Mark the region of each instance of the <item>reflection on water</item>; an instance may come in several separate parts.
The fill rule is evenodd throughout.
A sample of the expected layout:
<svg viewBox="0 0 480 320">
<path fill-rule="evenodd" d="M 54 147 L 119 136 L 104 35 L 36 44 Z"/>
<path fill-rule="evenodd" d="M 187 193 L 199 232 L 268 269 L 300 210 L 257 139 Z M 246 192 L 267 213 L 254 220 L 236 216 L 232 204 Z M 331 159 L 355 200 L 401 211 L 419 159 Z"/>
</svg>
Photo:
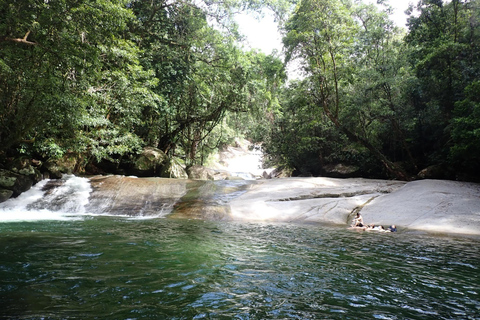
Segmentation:
<svg viewBox="0 0 480 320">
<path fill-rule="evenodd" d="M 311 225 L 243 223 L 175 220 L 171 219 L 134 220 L 109 217 L 89 217 L 82 221 L 56 221 L 0 224 L 0 318 L 27 319 L 255 319 L 478 319 L 480 312 L 479 238 L 447 238 L 408 233 L 388 234 L 356 233 L 341 228 Z"/>
</svg>

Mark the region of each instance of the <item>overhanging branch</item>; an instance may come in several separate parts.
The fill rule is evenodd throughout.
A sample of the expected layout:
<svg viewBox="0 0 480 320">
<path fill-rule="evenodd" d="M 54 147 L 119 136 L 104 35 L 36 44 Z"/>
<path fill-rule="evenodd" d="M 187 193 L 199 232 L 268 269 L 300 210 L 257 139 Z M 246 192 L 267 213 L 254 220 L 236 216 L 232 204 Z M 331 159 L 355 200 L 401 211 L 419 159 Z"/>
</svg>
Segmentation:
<svg viewBox="0 0 480 320">
<path fill-rule="evenodd" d="M 36 42 L 28 41 L 27 39 L 30 33 L 30 29 L 25 35 L 23 38 L 16 38 L 4 37 L 3 40 L 6 41 L 10 41 L 18 43 L 21 43 L 29 45 L 37 45 L 37 43 Z"/>
</svg>

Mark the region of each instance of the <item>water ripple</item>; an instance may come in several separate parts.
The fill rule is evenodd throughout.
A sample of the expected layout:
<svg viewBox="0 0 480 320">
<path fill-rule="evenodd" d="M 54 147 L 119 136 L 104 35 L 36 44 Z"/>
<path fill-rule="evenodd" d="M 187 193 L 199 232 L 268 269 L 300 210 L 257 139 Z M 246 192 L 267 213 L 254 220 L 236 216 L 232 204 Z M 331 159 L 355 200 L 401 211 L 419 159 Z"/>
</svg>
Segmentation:
<svg viewBox="0 0 480 320">
<path fill-rule="evenodd" d="M 47 318 L 147 319 L 152 318 L 185 319 L 472 319 L 478 319 L 480 307 L 479 241 L 474 239 L 439 238 L 422 235 L 380 235 L 351 233 L 340 228 L 309 225 L 229 223 L 196 221 L 156 220 L 136 221 L 100 217 L 82 221 L 19 224 L 0 231 L 0 318 L 30 319 Z"/>
</svg>

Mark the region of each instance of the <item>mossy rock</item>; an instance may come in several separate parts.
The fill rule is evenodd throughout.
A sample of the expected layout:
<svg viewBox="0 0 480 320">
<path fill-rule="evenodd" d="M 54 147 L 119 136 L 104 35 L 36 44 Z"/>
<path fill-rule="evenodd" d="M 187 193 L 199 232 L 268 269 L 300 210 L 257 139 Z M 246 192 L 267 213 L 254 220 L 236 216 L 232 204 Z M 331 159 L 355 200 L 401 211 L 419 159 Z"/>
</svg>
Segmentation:
<svg viewBox="0 0 480 320">
<path fill-rule="evenodd" d="M 8 170 L 0 169 L 0 188 L 10 190 L 12 191 L 12 195 L 10 195 L 15 197 L 31 188 L 34 182 L 30 177 L 16 173 L 12 171 Z"/>
<path fill-rule="evenodd" d="M 196 180 L 214 180 L 214 178 L 215 172 L 211 169 L 201 166 L 198 165 L 190 167 L 186 170 L 188 175 L 189 179 Z"/>
<path fill-rule="evenodd" d="M 13 188 L 19 175 L 7 170 L 0 169 L 0 187 L 5 188 L 11 190 L 11 188 Z"/>
<path fill-rule="evenodd" d="M 3 202 L 7 200 L 12 197 L 14 191 L 5 189 L 0 189 L 0 202 Z"/>
<path fill-rule="evenodd" d="M 158 176 L 161 172 L 162 168 L 168 161 L 168 156 L 164 152 L 159 149 L 151 147 L 147 147 L 143 149 L 142 153 L 137 156 L 133 161 L 133 165 L 130 173 L 133 175 L 144 177 Z"/>
<path fill-rule="evenodd" d="M 167 178 L 184 179 L 188 179 L 188 175 L 185 170 L 184 168 L 178 159 L 173 158 L 164 166 L 163 167 L 161 173 L 161 177 Z"/>
<path fill-rule="evenodd" d="M 71 153 L 65 155 L 61 158 L 57 159 L 51 159 L 47 160 L 43 166 L 49 174 L 50 178 L 58 179 L 62 177 L 63 174 L 74 174 L 78 163 L 79 156 L 75 154 Z"/>
<path fill-rule="evenodd" d="M 8 167 L 9 170 L 18 174 L 25 176 L 27 176 L 32 179 L 35 184 L 41 180 L 42 180 L 42 175 L 38 167 L 40 167 L 42 163 L 40 161 L 27 158 L 18 158 L 13 161 Z"/>
</svg>

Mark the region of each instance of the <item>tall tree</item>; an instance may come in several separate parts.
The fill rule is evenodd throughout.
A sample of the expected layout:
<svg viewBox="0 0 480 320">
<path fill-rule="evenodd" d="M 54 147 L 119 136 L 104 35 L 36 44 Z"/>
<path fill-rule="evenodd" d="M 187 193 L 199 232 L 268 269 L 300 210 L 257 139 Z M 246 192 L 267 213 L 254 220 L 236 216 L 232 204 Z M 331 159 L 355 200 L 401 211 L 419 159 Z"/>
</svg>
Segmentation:
<svg viewBox="0 0 480 320">
<path fill-rule="evenodd" d="M 125 123 L 130 121 L 134 106 L 142 103 L 142 89 L 151 75 L 143 71 L 137 58 L 138 50 L 133 43 L 128 41 L 128 24 L 134 18 L 127 6 L 127 1 L 120 0 L 42 1 L 1 1 L 0 3 L 1 20 L 0 28 L 0 153 L 5 153 L 18 148 L 39 150 L 47 156 L 58 156 L 69 150 L 91 153 L 100 158 L 116 153 L 123 153 L 137 147 L 139 143 L 130 143 L 133 137 Z"/>
<path fill-rule="evenodd" d="M 198 154 L 205 144 L 210 133 L 222 120 L 227 113 L 238 113 L 249 112 L 255 103 L 251 98 L 262 88 L 253 84 L 259 79 L 259 73 L 255 73 L 255 68 L 261 69 L 255 54 L 242 52 L 236 44 L 237 38 L 235 33 L 222 32 L 208 20 L 225 21 L 221 14 L 228 14 L 232 8 L 241 4 L 236 2 L 214 3 L 206 3 L 200 7 L 196 3 L 187 1 L 155 2 L 135 1 L 131 6 L 137 17 L 136 34 L 142 35 L 138 39 L 138 43 L 145 52 L 142 62 L 146 68 L 153 69 L 159 81 L 154 91 L 163 99 L 165 104 L 144 108 L 144 123 L 137 131 L 147 143 L 157 146 L 166 152 L 185 158 L 187 165 L 195 164 L 205 158 L 203 153 Z M 259 5 L 254 2 L 246 2 L 242 6 L 249 7 Z"/>
<path fill-rule="evenodd" d="M 373 18 L 372 14 L 366 15 L 360 11 L 356 11 L 356 7 L 348 0 L 307 0 L 300 3 L 295 12 L 286 25 L 287 34 L 284 40 L 287 50 L 287 58 L 294 56 L 301 56 L 305 62 L 304 68 L 307 73 L 312 84 L 311 94 L 316 104 L 326 115 L 331 122 L 353 142 L 358 143 L 369 150 L 392 176 L 404 180 L 409 179 L 408 175 L 388 158 L 375 143 L 375 137 L 369 137 L 365 127 L 358 116 L 367 114 L 366 110 L 358 110 L 359 107 L 364 108 L 365 104 L 358 106 L 352 102 L 351 88 L 364 80 L 368 79 L 364 69 L 365 63 L 373 63 L 375 68 L 381 68 L 379 60 L 371 60 L 374 56 L 382 51 L 388 43 L 389 34 L 393 32 L 391 28 L 383 29 L 375 24 L 369 24 L 366 18 Z M 357 114 L 353 123 L 350 119 L 352 112 Z M 363 27 L 355 18 L 355 12 L 361 22 L 363 17 Z M 352 92 L 357 97 L 366 92 Z M 372 119 L 378 121 L 378 114 Z M 371 11 L 374 7 L 364 7 Z M 386 107 L 391 107 L 391 103 L 386 103 Z M 371 31 L 369 27 L 376 28 Z M 382 27 L 388 25 L 383 23 Z M 380 36 L 375 34 L 381 32 Z M 358 65 L 359 60 L 362 64 Z"/>
<path fill-rule="evenodd" d="M 342 158 L 343 150 L 348 149 L 348 140 L 335 127 L 323 112 L 318 112 L 318 107 L 309 94 L 312 85 L 307 81 L 294 81 L 282 90 L 282 94 L 279 98 L 281 102 L 281 108 L 273 119 L 270 132 L 263 137 L 264 149 L 268 157 L 268 161 L 278 166 L 293 169 L 295 175 L 322 175 L 324 165 L 340 161 L 345 162 L 346 158 Z"/>
<path fill-rule="evenodd" d="M 418 81 L 417 88 L 411 94 L 419 120 L 417 126 L 418 136 L 417 140 L 421 142 L 422 147 L 430 162 L 446 162 L 453 141 L 451 137 L 451 119 L 459 115 L 455 110 L 457 103 L 465 98 L 465 89 L 480 76 L 480 28 L 479 19 L 480 13 L 478 0 L 466 1 L 453 0 L 449 2 L 438 0 L 422 0 L 414 7 L 420 14 L 411 16 L 408 21 L 410 31 L 406 39 L 411 49 L 411 61 L 414 67 Z"/>
<path fill-rule="evenodd" d="M 403 41 L 404 33 L 388 18 L 391 11 L 390 7 L 384 3 L 384 10 L 378 10 L 373 4 L 367 5 L 359 3 L 354 10 L 354 15 L 360 22 L 361 28 L 357 36 L 354 61 L 356 67 L 355 76 L 356 80 L 352 82 L 349 96 L 349 119 L 356 119 L 349 126 L 358 126 L 357 133 L 374 144 L 390 159 L 394 161 L 402 161 L 409 170 L 417 171 L 418 167 L 409 141 L 411 128 L 413 125 L 411 105 L 405 95 L 405 88 L 415 78 L 407 62 L 407 49 Z"/>
</svg>

